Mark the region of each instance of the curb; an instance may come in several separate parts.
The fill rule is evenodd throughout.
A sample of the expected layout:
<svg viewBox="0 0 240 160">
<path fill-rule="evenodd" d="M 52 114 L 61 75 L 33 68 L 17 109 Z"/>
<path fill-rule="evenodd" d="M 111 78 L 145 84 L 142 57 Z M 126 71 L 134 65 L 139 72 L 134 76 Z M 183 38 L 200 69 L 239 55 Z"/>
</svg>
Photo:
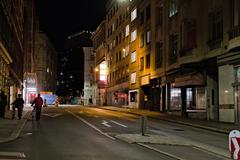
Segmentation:
<svg viewBox="0 0 240 160">
<path fill-rule="evenodd" d="M 184 122 L 173 120 L 162 118 L 158 117 L 148 116 L 150 118 L 154 119 L 161 120 L 174 123 L 185 125 L 193 127 L 207 130 L 216 132 L 225 134 L 229 134 L 229 131 L 221 129 L 214 128 L 206 126 L 202 126 L 202 125 L 195 124 Z M 136 115 L 141 116 L 145 114 L 136 113 L 128 111 L 117 110 L 106 108 L 99 108 L 101 109 L 113 111 L 125 113 Z"/>
<path fill-rule="evenodd" d="M 179 160 L 186 160 L 184 159 L 183 159 L 172 154 L 162 151 L 159 150 L 155 148 L 142 143 L 135 143 L 143 147 L 147 148 L 151 150 L 159 153 L 174 159 Z"/>
<path fill-rule="evenodd" d="M 21 132 L 27 121 L 27 117 L 28 118 L 30 114 L 29 110 L 24 116 L 23 114 L 23 119 L 20 120 L 20 121 L 14 130 L 8 138 L 3 138 L 5 139 L 0 140 L 0 143 L 4 143 L 12 141 L 18 138 Z"/>
</svg>

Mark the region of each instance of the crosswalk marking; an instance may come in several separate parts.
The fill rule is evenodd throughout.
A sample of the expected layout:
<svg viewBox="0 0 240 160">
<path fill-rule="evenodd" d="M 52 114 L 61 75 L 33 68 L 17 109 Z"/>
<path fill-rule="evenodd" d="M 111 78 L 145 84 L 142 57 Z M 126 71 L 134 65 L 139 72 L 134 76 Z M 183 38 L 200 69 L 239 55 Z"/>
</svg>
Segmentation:
<svg viewBox="0 0 240 160">
<path fill-rule="evenodd" d="M 113 120 L 110 121 L 115 124 L 116 124 L 125 128 L 127 128 L 127 126 L 117 122 Z"/>
</svg>

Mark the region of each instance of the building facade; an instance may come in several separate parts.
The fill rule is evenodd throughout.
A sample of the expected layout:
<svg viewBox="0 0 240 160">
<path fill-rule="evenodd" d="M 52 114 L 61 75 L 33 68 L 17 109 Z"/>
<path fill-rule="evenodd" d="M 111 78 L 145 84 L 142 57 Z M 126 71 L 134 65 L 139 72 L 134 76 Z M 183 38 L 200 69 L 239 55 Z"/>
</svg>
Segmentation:
<svg viewBox="0 0 240 160">
<path fill-rule="evenodd" d="M 92 105 L 93 103 L 94 87 L 93 88 L 94 76 L 94 56 L 93 47 L 83 47 L 84 57 L 84 80 L 83 99 L 84 105 Z"/>
<path fill-rule="evenodd" d="M 120 88 L 128 92 L 128 107 L 153 110 L 189 117 L 228 122 L 240 122 L 239 95 L 239 75 L 240 71 L 239 66 L 239 22 L 240 4 L 238 0 L 208 0 L 204 1 L 182 0 L 132 0 L 121 2 L 109 0 L 107 7 L 106 26 L 106 40 L 107 52 L 106 56 L 108 68 L 108 79 L 107 98 L 108 102 L 118 99 L 115 93 L 119 93 Z M 118 57 L 122 48 L 129 53 L 125 61 Z M 126 15 L 123 24 L 124 27 L 119 26 L 119 15 Z M 119 43 L 119 35 L 121 30 L 125 30 L 124 37 L 124 41 Z M 117 81 L 122 75 L 122 71 L 126 73 L 125 80 L 122 84 Z M 121 66 L 126 66 L 125 70 L 121 70 Z M 125 88 L 125 81 L 128 83 Z M 124 9 L 120 8 L 125 5 Z"/>
<path fill-rule="evenodd" d="M 1 29 L 0 38 L 0 90 L 4 91 L 8 98 L 9 104 L 15 99 L 16 95 L 22 91 L 23 73 L 23 59 L 24 51 L 23 47 L 24 33 L 24 0 L 14 1 L 10 0 L 2 0 L 0 3 L 0 31 Z"/>
<path fill-rule="evenodd" d="M 98 27 L 92 37 L 94 53 L 95 54 L 94 74 L 94 87 L 93 103 L 97 105 L 105 105 L 106 103 L 106 94 L 107 76 L 107 72 L 106 53 L 106 45 L 105 40 L 106 36 L 106 32 L 105 19 Z"/>
<path fill-rule="evenodd" d="M 239 43 L 240 34 L 239 30 L 240 20 L 240 2 L 236 0 L 232 0 L 230 1 L 225 1 L 222 5 L 221 15 L 223 18 L 223 36 L 221 39 L 223 43 L 222 43 L 221 47 L 225 52 L 217 57 L 218 70 L 219 88 L 219 120 L 227 122 L 233 122 L 240 123 L 240 115 L 239 80 L 240 75 L 239 68 L 240 61 L 239 56 L 240 47 Z"/>
<path fill-rule="evenodd" d="M 43 33 L 36 33 L 35 45 L 34 62 L 34 68 L 36 75 L 36 93 L 45 92 L 51 92 L 52 94 L 56 94 L 57 78 L 57 60 L 58 58 L 56 50 L 54 49 L 47 36 Z M 28 100 L 30 103 L 32 97 L 30 96 Z"/>
<path fill-rule="evenodd" d="M 121 105 L 128 106 L 129 76 L 129 52 L 130 48 L 129 43 L 130 37 L 129 10 L 129 1 L 121 1 L 109 0 L 106 6 L 107 10 L 106 21 L 106 45 L 107 49 L 106 53 L 107 71 L 107 87 L 106 94 L 107 104 L 110 105 L 123 106 Z"/>
<path fill-rule="evenodd" d="M 34 54 L 35 48 L 35 38 L 36 34 L 39 30 L 38 18 L 36 16 L 35 0 L 25 0 L 24 9 L 25 8 L 24 30 L 24 52 L 23 77 L 23 100 L 24 98 L 26 104 L 30 103 L 29 99 L 33 99 L 36 96 L 37 92 L 37 76 L 35 70 Z"/>
</svg>

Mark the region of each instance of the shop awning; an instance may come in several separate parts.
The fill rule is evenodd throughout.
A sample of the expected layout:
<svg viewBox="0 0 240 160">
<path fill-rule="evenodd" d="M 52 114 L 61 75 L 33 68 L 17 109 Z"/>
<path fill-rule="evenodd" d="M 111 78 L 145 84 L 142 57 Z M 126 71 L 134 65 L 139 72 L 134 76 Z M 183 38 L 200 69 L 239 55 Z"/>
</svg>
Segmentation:
<svg viewBox="0 0 240 160">
<path fill-rule="evenodd" d="M 174 82 L 173 87 L 177 88 L 191 86 L 203 86 L 207 83 L 206 82 L 204 75 L 201 73 L 188 73 L 190 74 L 183 75 L 176 78 Z"/>
</svg>

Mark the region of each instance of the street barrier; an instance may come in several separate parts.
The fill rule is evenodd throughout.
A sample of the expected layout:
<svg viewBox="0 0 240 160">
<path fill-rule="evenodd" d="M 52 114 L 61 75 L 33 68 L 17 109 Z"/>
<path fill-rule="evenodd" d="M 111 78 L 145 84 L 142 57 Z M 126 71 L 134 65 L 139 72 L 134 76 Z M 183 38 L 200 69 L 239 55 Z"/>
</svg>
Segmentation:
<svg viewBox="0 0 240 160">
<path fill-rule="evenodd" d="M 147 131 L 147 117 L 143 115 L 143 116 L 140 117 L 141 127 L 140 129 L 141 131 L 142 136 L 146 136 L 145 135 Z"/>
<path fill-rule="evenodd" d="M 240 131 L 236 130 L 234 130 L 230 132 L 229 135 L 229 150 L 231 154 L 231 158 L 235 160 L 240 160 L 240 151 L 239 153 L 240 149 L 239 145 L 240 143 Z"/>
</svg>

